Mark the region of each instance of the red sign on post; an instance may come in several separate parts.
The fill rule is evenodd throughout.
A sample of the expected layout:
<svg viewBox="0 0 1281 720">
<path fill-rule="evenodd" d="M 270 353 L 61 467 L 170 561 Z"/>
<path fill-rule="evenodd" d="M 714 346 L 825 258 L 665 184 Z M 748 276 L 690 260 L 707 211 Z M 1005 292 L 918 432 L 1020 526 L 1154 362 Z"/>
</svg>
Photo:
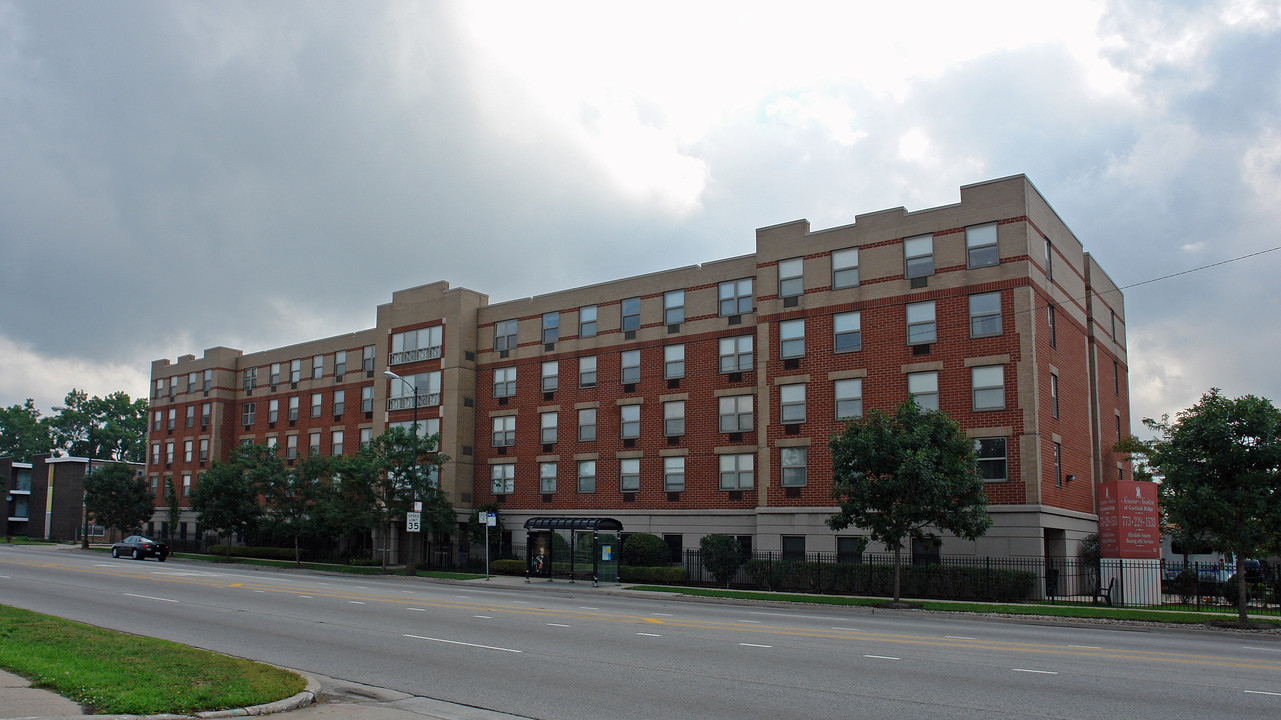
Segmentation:
<svg viewBox="0 0 1281 720">
<path fill-rule="evenodd" d="M 1149 482 L 1114 480 L 1100 484 L 1098 501 L 1100 551 L 1103 558 L 1155 559 L 1160 557 L 1157 484 Z"/>
</svg>

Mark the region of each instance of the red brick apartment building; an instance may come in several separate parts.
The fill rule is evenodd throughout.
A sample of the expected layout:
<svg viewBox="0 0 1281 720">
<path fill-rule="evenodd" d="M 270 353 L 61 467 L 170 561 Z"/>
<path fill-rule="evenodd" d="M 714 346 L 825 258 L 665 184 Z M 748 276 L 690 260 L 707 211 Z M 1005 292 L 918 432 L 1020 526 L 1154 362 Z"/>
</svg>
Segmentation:
<svg viewBox="0 0 1281 720">
<path fill-rule="evenodd" d="M 450 458 L 439 479 L 461 516 L 487 501 L 499 503 L 509 529 L 540 515 L 615 517 L 631 532 L 653 532 L 676 547 L 694 547 L 705 533 L 734 534 L 757 550 L 836 551 L 860 533 L 833 534 L 823 522 L 834 511 L 827 440 L 846 418 L 874 408 L 889 411 L 910 395 L 956 419 L 976 445 L 994 524 L 977 543 L 944 538 L 943 553 L 1067 557 L 1097 525 L 1095 487 L 1131 471 L 1109 448 L 1130 427 L 1122 294 L 1026 177 L 1020 175 L 961 187 L 961 203 L 913 212 L 898 208 L 857 216 L 851 225 L 814 232 L 803 220 L 757 230 L 755 253 L 497 304 L 482 294 L 442 282 L 394 292 L 370 330 L 249 354 L 221 347 L 154 364 L 148 476 L 162 506 L 165 478 L 172 478 L 183 499 L 208 464 L 241 440 L 274 443 L 289 461 L 305 453 L 347 454 L 390 425 L 409 423 L 415 406 Z"/>
</svg>

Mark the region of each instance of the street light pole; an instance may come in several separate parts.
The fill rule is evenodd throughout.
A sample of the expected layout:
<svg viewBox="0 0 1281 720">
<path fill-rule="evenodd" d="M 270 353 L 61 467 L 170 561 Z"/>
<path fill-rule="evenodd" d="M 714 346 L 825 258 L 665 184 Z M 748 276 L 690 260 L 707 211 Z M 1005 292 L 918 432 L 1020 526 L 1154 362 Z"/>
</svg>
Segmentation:
<svg viewBox="0 0 1281 720">
<path fill-rule="evenodd" d="M 392 371 L 386 369 L 383 374 L 385 378 L 398 380 L 411 390 L 413 397 L 413 411 L 412 434 L 414 441 L 413 473 L 416 482 L 419 475 L 418 446 L 418 425 L 419 395 L 415 385 Z M 408 552 L 409 559 L 406 566 L 406 575 L 416 575 L 416 570 L 414 566 L 415 548 L 417 541 L 416 537 L 410 541 Z M 418 533 L 412 533 L 415 537 Z"/>
</svg>

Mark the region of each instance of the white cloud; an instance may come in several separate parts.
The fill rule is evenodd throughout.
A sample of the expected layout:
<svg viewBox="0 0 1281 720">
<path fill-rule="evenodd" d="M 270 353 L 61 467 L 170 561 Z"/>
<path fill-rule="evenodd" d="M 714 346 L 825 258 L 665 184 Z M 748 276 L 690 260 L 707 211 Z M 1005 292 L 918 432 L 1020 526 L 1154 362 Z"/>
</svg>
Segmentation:
<svg viewBox="0 0 1281 720">
<path fill-rule="evenodd" d="M 148 396 L 150 367 L 135 363 L 105 362 L 91 354 L 73 357 L 54 357 L 41 355 L 31 345 L 0 335 L 0 398 L 6 398 L 5 406 L 21 402 L 31 397 L 43 415 L 51 414 L 50 406 L 62 404 L 67 393 L 74 389 L 83 389 L 91 396 L 103 396 L 122 390 L 135 399 Z"/>
</svg>

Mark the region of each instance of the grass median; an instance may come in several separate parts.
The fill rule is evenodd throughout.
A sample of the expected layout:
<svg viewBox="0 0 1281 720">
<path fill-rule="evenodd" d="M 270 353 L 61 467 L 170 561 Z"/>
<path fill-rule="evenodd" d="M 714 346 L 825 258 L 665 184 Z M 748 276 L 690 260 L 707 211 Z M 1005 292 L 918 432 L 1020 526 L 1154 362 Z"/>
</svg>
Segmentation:
<svg viewBox="0 0 1281 720">
<path fill-rule="evenodd" d="M 166 641 L 118 632 L 11 607 L 0 605 L 0 667 L 29 679 L 34 687 L 50 690 L 82 705 L 89 714 L 135 714 L 186 713 L 239 708 L 282 700 L 304 689 L 306 680 L 294 673 L 264 664 L 217 654 Z"/>
</svg>

